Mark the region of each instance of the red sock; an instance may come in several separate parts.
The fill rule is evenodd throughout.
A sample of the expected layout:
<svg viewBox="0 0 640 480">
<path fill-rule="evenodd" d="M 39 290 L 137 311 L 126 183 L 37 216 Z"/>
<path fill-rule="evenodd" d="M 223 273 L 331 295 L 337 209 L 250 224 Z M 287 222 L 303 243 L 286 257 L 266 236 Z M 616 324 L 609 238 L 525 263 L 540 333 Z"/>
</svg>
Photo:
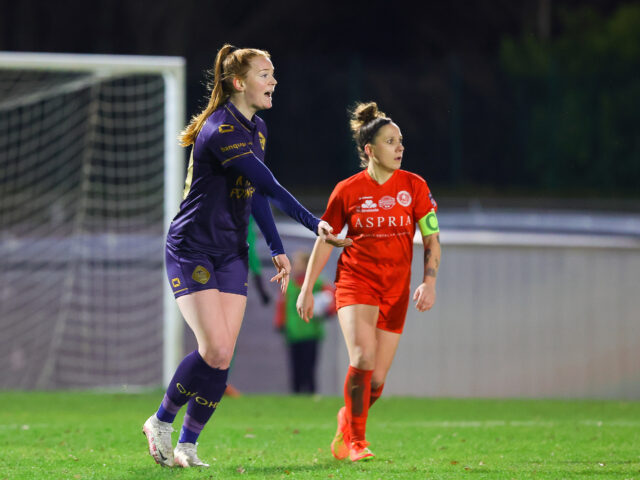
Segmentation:
<svg viewBox="0 0 640 480">
<path fill-rule="evenodd" d="M 361 442 L 365 441 L 366 424 L 371 392 L 371 377 L 374 370 L 363 370 L 350 366 L 345 379 L 344 391 L 345 405 L 350 427 L 352 442 Z"/>
<path fill-rule="evenodd" d="M 384 387 L 384 383 L 374 390 L 372 387 L 370 395 L 369 408 L 374 404 L 381 395 Z"/>
</svg>

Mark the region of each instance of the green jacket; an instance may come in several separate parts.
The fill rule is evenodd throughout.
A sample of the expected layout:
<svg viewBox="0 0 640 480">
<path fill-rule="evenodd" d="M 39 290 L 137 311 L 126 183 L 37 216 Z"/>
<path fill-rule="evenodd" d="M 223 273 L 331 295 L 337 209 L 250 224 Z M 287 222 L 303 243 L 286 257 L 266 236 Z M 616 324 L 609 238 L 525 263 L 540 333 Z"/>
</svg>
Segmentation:
<svg viewBox="0 0 640 480">
<path fill-rule="evenodd" d="M 299 284 L 292 278 L 290 282 L 286 293 L 280 299 L 277 306 L 275 323 L 285 336 L 287 342 L 290 343 L 313 339 L 318 340 L 323 340 L 325 333 L 324 322 L 328 317 L 315 315 L 308 323 L 299 317 L 296 307 L 296 302 L 301 290 L 301 284 Z M 318 279 L 314 285 L 313 290 L 314 294 L 327 288 L 322 280 Z"/>
</svg>

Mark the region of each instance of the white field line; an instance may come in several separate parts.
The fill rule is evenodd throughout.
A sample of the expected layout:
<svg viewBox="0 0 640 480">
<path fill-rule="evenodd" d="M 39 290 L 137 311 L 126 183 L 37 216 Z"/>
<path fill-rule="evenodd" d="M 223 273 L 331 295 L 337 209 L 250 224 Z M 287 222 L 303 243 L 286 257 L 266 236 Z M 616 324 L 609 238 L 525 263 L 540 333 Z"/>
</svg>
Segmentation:
<svg viewBox="0 0 640 480">
<path fill-rule="evenodd" d="M 593 420 L 568 421 L 520 420 L 448 421 L 418 421 L 388 422 L 378 422 L 373 419 L 368 424 L 374 428 L 405 428 L 409 427 L 450 429 L 455 428 L 501 428 L 505 427 L 516 428 L 551 428 L 561 426 L 575 425 L 589 427 L 611 427 L 640 428 L 640 421 L 620 420 L 609 421 Z M 300 422 L 298 425 L 303 428 L 314 427 L 324 427 L 329 424 L 326 422 Z M 289 423 L 283 423 L 279 424 L 269 424 L 255 427 L 259 429 L 278 429 L 287 428 Z M 296 419 L 292 419 L 291 424 L 296 423 Z M 332 421 L 331 427 L 335 427 Z"/>
<path fill-rule="evenodd" d="M 411 427 L 448 429 L 453 428 L 497 428 L 501 427 L 524 428 L 538 427 L 543 428 L 550 428 L 559 426 L 576 425 L 590 427 L 605 428 L 609 427 L 640 428 L 640 421 L 620 420 L 607 421 L 593 420 L 582 420 L 577 422 L 567 421 L 551 421 L 527 420 L 523 421 L 513 420 L 457 421 L 428 421 L 406 422 L 377 422 L 375 420 L 370 422 L 370 426 L 377 428 L 404 428 Z M 255 427 L 256 430 L 283 430 L 295 425 L 299 428 L 322 427 L 334 427 L 333 422 L 299 422 L 292 418 L 291 423 L 285 422 L 274 424 L 263 424 Z M 53 428 L 52 424 L 39 423 L 35 424 L 0 424 L 0 430 L 24 430 Z M 247 425 L 226 426 L 226 428 L 243 430 L 247 430 Z"/>
<path fill-rule="evenodd" d="M 558 426 L 577 425 L 591 427 L 615 427 L 640 428 L 640 421 L 614 420 L 616 421 L 583 420 L 575 422 L 571 421 L 547 421 L 533 420 L 529 421 L 507 420 L 492 420 L 490 421 L 429 421 L 407 422 L 387 422 L 381 423 L 371 422 L 377 426 L 387 428 L 402 428 L 411 427 L 434 428 L 490 428 L 503 427 L 526 428 L 535 427 L 546 428 L 550 428 Z"/>
</svg>

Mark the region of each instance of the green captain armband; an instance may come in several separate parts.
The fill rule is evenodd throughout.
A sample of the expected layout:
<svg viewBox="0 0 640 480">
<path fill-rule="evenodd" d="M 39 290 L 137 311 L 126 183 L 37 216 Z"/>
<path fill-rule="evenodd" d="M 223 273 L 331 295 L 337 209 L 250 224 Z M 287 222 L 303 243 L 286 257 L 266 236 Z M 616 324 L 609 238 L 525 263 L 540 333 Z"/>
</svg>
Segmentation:
<svg viewBox="0 0 640 480">
<path fill-rule="evenodd" d="M 423 236 L 427 236 L 439 232 L 439 227 L 438 222 L 435 211 L 431 210 L 428 214 L 419 220 L 418 223 L 420 230 Z"/>
</svg>

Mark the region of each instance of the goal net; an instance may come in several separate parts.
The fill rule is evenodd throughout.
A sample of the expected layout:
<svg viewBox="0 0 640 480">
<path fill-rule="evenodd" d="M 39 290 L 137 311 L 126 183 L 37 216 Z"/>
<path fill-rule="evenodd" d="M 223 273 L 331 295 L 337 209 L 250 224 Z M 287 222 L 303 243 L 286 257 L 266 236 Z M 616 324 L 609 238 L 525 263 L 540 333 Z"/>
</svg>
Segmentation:
<svg viewBox="0 0 640 480">
<path fill-rule="evenodd" d="M 177 210 L 183 175 L 183 155 L 177 144 L 177 135 L 184 118 L 184 62 L 182 58 L 0 53 L 0 366 L 1 389 L 146 386 L 165 383 L 179 356 L 180 323 L 165 279 L 163 263 L 164 234 L 171 217 Z"/>
</svg>

